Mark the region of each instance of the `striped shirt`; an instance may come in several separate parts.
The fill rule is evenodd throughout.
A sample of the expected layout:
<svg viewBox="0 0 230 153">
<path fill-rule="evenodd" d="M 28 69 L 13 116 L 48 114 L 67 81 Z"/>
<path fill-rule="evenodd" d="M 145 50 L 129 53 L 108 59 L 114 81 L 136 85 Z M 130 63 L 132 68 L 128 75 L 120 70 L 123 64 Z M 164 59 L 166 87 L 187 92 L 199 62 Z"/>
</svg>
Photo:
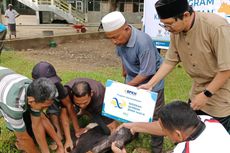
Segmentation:
<svg viewBox="0 0 230 153">
<path fill-rule="evenodd" d="M 7 123 L 7 127 L 12 130 L 20 132 L 21 131 L 25 131 L 25 124 L 23 120 L 23 113 L 26 109 L 26 90 L 28 86 L 31 82 L 31 80 L 26 77 L 16 73 L 13 71 L 7 68 L 3 67 L 0 66 L 0 115 L 2 115 Z"/>
</svg>

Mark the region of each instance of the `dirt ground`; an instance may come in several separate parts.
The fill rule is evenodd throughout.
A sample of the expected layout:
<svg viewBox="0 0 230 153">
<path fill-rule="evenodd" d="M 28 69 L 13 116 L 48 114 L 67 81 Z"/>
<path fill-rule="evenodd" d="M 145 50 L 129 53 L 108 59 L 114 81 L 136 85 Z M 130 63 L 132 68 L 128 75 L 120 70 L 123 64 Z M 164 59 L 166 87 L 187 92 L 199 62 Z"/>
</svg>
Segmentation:
<svg viewBox="0 0 230 153">
<path fill-rule="evenodd" d="M 29 59 L 35 60 L 35 62 L 42 61 L 40 60 L 45 60 L 51 63 L 58 69 L 63 69 L 73 71 L 94 71 L 94 70 L 106 67 L 120 67 L 120 62 L 115 52 L 115 47 L 110 40 L 105 39 L 101 39 L 95 40 L 90 39 L 88 40 L 76 40 L 78 41 L 62 44 L 57 44 L 57 48 L 46 48 L 37 50 L 31 49 L 25 51 L 21 51 L 22 55 Z M 49 31 L 53 31 L 54 35 L 61 35 L 72 34 L 77 33 L 75 29 L 71 25 L 59 24 L 46 24 L 36 25 L 36 16 L 26 15 L 20 15 L 17 19 L 17 38 L 12 38 L 12 40 L 23 39 L 35 38 L 44 36 L 43 32 L 48 30 Z M 86 33 L 97 32 L 98 27 L 100 23 L 87 23 L 86 26 L 87 30 Z M 142 26 L 135 23 L 135 27 L 139 28 Z M 7 35 L 6 39 L 9 39 L 9 36 Z"/>
<path fill-rule="evenodd" d="M 87 40 L 76 40 L 78 41 L 62 44 L 57 44 L 57 47 L 53 48 L 46 48 L 37 50 L 29 49 L 26 51 L 21 51 L 20 53 L 26 58 L 34 60 L 36 62 L 43 60 L 47 61 L 53 64 L 56 68 L 60 70 L 71 71 L 95 71 L 95 70 L 107 67 L 119 67 L 120 65 L 120 61 L 117 56 L 115 52 L 115 47 L 111 42 L 110 40 L 106 39 L 101 39 L 95 40 L 91 39 Z"/>
</svg>

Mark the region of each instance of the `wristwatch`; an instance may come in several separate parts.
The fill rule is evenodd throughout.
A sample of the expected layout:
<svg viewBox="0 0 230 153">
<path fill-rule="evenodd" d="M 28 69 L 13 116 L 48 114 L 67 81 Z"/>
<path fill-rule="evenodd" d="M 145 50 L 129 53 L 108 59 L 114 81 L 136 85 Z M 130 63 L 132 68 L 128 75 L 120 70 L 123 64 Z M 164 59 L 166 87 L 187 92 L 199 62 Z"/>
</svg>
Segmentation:
<svg viewBox="0 0 230 153">
<path fill-rule="evenodd" d="M 206 97 L 210 97 L 214 94 L 209 91 L 210 90 L 205 89 L 203 92 Z"/>
</svg>

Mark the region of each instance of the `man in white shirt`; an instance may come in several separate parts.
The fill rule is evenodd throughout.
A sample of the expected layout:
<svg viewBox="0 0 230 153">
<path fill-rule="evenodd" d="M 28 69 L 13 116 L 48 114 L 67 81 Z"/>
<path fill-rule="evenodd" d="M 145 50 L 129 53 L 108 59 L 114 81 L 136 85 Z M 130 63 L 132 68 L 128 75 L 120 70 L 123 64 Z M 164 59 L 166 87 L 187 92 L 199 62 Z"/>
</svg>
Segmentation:
<svg viewBox="0 0 230 153">
<path fill-rule="evenodd" d="M 13 5 L 11 3 L 10 5 L 9 3 L 8 8 L 5 13 L 5 16 L 8 20 L 9 38 L 10 39 L 11 39 L 11 35 L 14 35 L 16 39 L 16 20 L 15 20 L 19 15 L 17 11 L 13 9 Z"/>
<path fill-rule="evenodd" d="M 184 102 L 178 101 L 173 102 L 166 105 L 160 110 L 159 115 L 159 120 L 151 123 L 126 123 L 122 125 L 125 127 L 131 129 L 132 132 L 142 132 L 157 135 L 164 135 L 169 137 L 174 143 L 178 143 L 174 149 L 173 153 L 219 153 L 217 152 L 225 153 L 229 153 L 230 149 L 230 136 L 224 127 L 218 121 L 211 117 L 206 115 L 202 115 L 198 116 L 196 114 L 188 104 Z M 123 151 L 116 147 L 116 141 L 112 146 L 112 150 L 116 153 L 123 153 L 125 152 L 124 148 Z"/>
</svg>

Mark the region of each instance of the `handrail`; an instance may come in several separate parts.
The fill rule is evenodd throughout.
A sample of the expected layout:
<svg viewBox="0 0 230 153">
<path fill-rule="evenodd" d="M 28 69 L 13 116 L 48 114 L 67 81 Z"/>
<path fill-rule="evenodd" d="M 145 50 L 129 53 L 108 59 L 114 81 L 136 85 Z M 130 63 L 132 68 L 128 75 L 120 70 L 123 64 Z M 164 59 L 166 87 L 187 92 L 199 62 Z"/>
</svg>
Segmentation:
<svg viewBox="0 0 230 153">
<path fill-rule="evenodd" d="M 83 23 L 81 22 L 85 22 L 85 18 L 84 14 L 83 14 L 76 9 L 76 7 L 72 6 L 73 5 L 67 3 L 67 1 L 63 0 L 53 0 L 53 2 L 54 6 L 66 13 L 70 13 L 77 21 Z M 37 0 L 38 6 L 39 5 L 52 5 L 52 0 Z M 33 0 L 31 1 L 35 3 L 37 1 L 35 0 Z"/>
<path fill-rule="evenodd" d="M 62 0 L 54 0 L 54 5 L 59 8 L 65 11 L 65 12 L 69 12 L 69 7 L 67 3 Z"/>
<path fill-rule="evenodd" d="M 66 1 L 60 0 L 56 0 L 54 1 L 59 1 L 63 4 L 65 5 L 65 9 L 64 10 L 68 13 L 71 13 L 72 16 L 78 20 L 76 21 L 83 23 L 81 22 L 85 22 L 85 17 L 78 12 L 76 8 L 77 7 L 72 6 L 72 5 L 67 3 Z M 64 9 L 63 8 L 64 7 L 60 8 L 60 9 Z M 70 9 L 69 7 L 70 5 Z"/>
</svg>

